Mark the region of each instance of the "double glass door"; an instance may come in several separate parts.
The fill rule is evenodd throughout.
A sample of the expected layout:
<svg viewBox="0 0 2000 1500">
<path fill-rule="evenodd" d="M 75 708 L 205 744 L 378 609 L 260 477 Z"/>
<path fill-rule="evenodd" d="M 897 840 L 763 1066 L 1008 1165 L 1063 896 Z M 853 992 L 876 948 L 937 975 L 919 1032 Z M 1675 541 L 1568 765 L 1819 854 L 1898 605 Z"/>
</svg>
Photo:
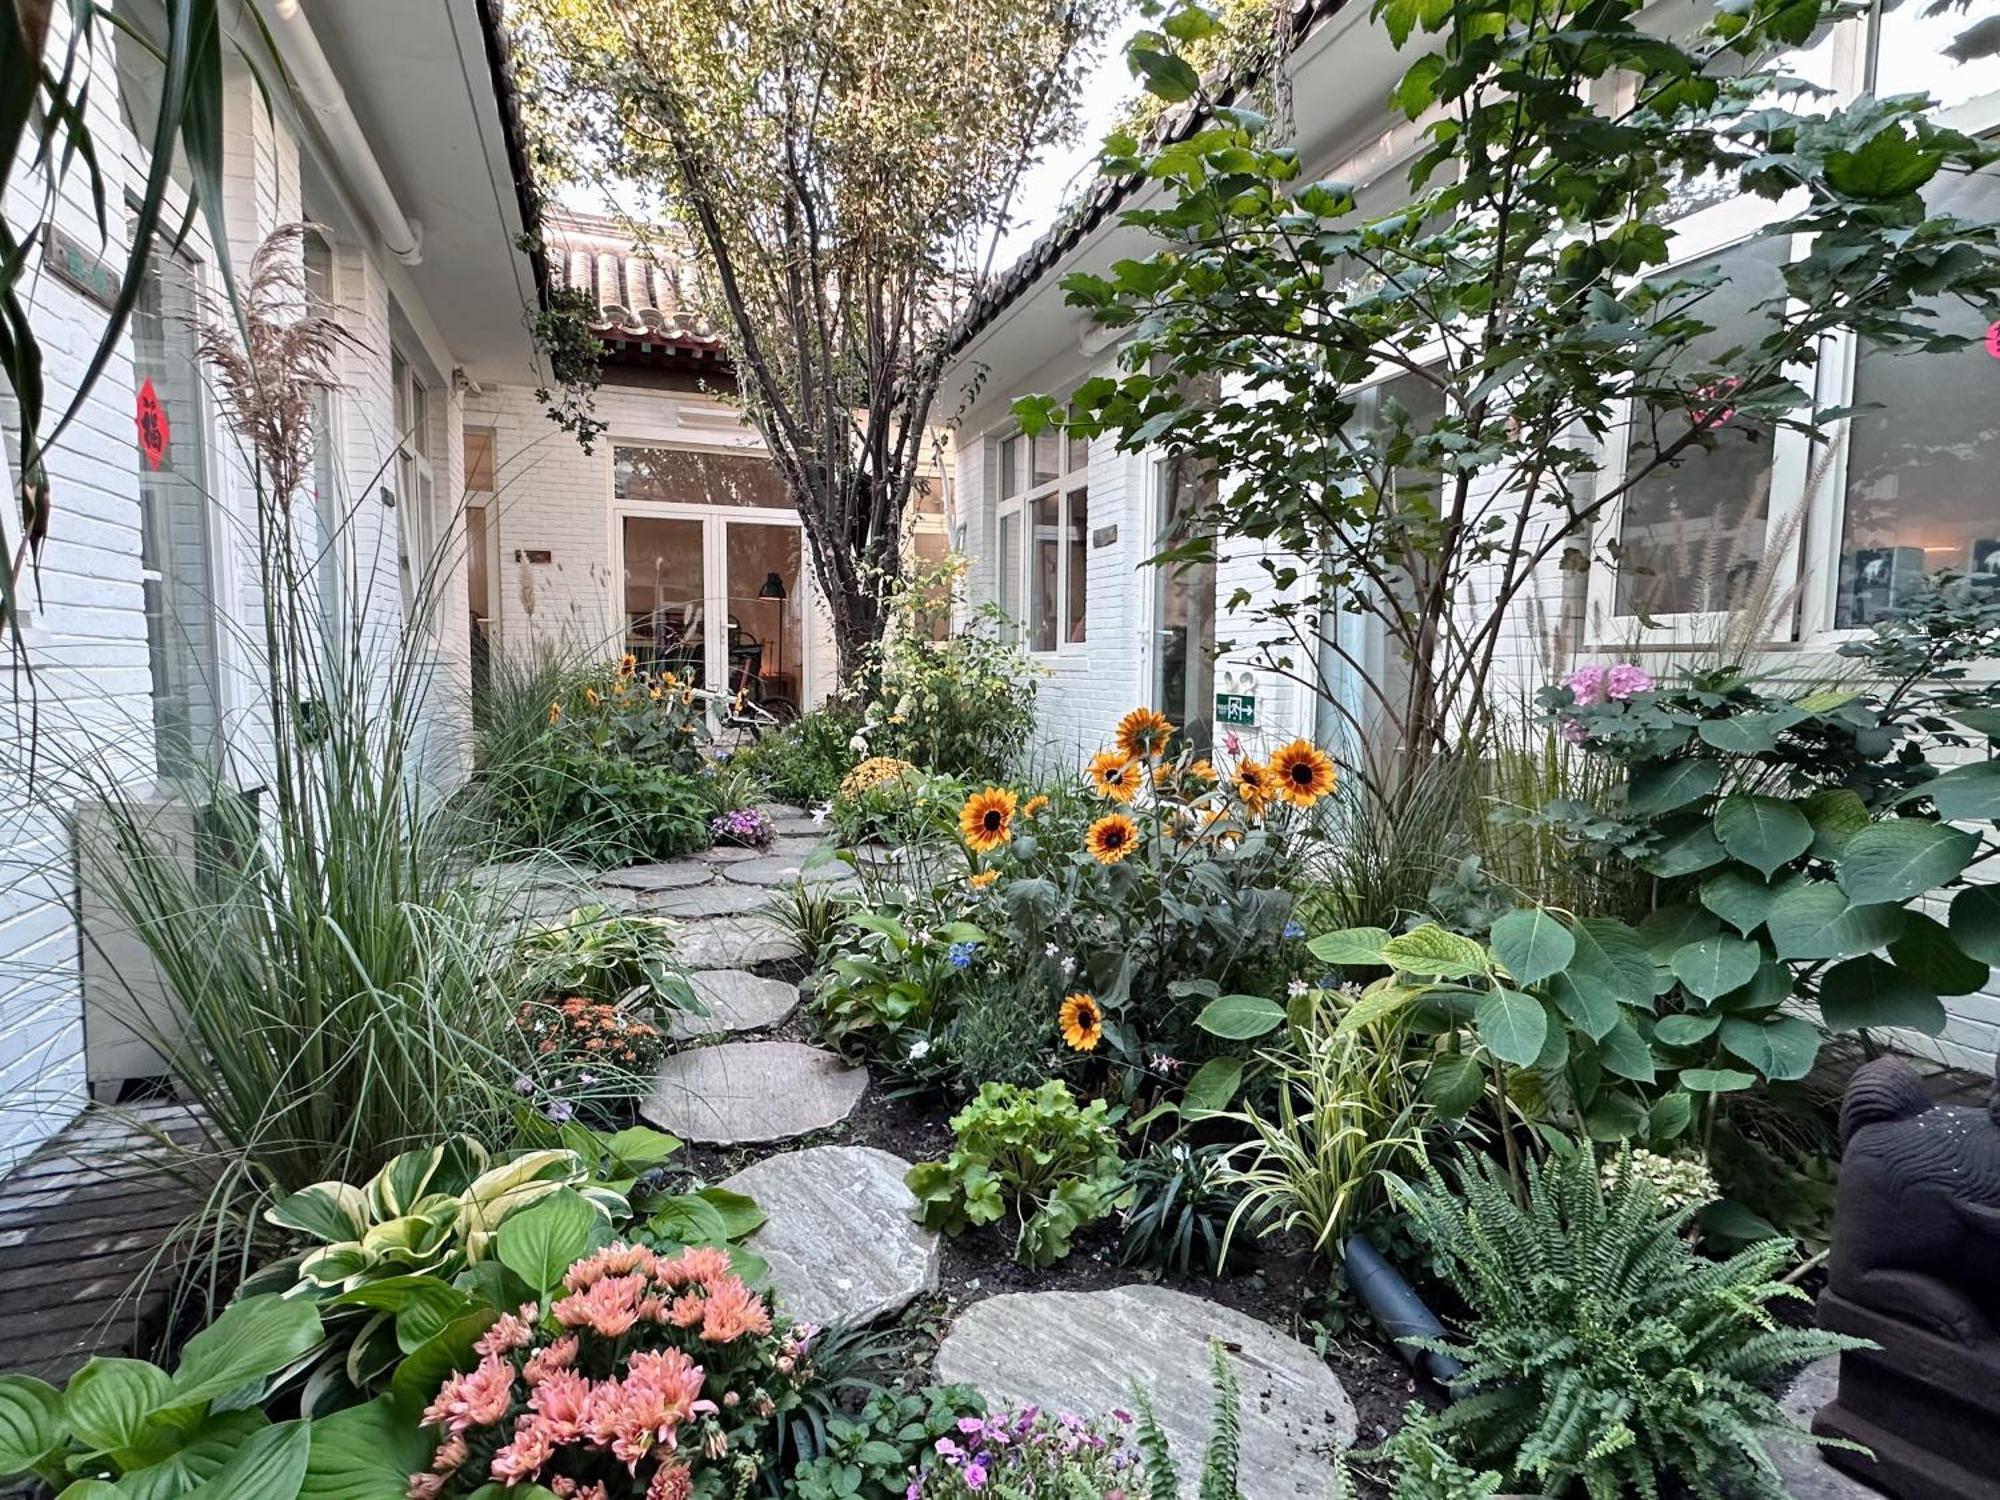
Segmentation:
<svg viewBox="0 0 2000 1500">
<path fill-rule="evenodd" d="M 625 645 L 647 671 L 668 671 L 700 687 L 742 698 L 784 718 L 805 708 L 808 654 L 801 533 L 797 523 L 693 510 L 664 509 L 620 514 Z"/>
</svg>

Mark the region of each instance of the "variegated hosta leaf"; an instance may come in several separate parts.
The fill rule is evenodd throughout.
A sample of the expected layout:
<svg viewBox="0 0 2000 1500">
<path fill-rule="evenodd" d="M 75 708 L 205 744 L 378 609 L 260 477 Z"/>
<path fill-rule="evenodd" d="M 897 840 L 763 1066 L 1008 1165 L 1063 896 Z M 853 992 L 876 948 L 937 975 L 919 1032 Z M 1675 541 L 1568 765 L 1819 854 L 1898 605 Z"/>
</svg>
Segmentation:
<svg viewBox="0 0 2000 1500">
<path fill-rule="evenodd" d="M 357 1241 L 323 1248 L 308 1255 L 299 1263 L 300 1277 L 322 1287 L 348 1289 L 377 1264 L 378 1257 L 364 1250 Z"/>
<path fill-rule="evenodd" d="M 356 1185 L 335 1181 L 312 1185 L 288 1196 L 265 1211 L 266 1222 L 303 1234 L 327 1244 L 336 1244 L 359 1239 L 372 1219 L 367 1191 Z"/>
<path fill-rule="evenodd" d="M 405 1215 L 424 1193 L 443 1156 L 444 1146 L 440 1144 L 429 1148 L 406 1152 L 392 1159 L 368 1184 L 368 1194 L 373 1218 L 380 1220 L 392 1219 Z"/>
</svg>

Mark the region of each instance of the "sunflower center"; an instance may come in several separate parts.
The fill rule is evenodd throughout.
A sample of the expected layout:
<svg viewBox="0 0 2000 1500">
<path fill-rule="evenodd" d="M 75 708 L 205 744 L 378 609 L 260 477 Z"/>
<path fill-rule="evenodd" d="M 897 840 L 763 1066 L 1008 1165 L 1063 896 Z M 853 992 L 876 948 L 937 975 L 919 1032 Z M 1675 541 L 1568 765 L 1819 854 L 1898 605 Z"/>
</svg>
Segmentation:
<svg viewBox="0 0 2000 1500">
<path fill-rule="evenodd" d="M 1291 773 L 1291 779 L 1297 786 L 1310 786 L 1314 780 L 1314 772 L 1312 767 L 1308 764 L 1302 762 L 1293 766 Z"/>
<path fill-rule="evenodd" d="M 998 832 L 1001 826 L 1001 816 L 997 808 L 986 812 L 983 817 L 982 821 L 984 829 L 988 832 Z"/>
</svg>

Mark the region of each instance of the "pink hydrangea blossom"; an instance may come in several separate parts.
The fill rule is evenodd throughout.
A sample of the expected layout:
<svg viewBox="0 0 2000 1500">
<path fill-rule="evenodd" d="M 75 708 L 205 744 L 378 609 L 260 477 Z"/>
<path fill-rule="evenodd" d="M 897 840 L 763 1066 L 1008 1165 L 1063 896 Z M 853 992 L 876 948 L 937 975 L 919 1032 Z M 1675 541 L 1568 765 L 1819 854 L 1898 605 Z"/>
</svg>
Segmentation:
<svg viewBox="0 0 2000 1500">
<path fill-rule="evenodd" d="M 1559 733 L 1565 742 L 1572 745 L 1582 745 L 1588 738 L 1587 731 L 1581 722 L 1573 718 L 1564 718 L 1561 723 Z"/>
<path fill-rule="evenodd" d="M 1579 668 L 1571 674 L 1566 683 L 1576 702 L 1581 706 L 1595 706 L 1605 703 L 1608 673 L 1603 665 L 1591 664 Z"/>
<path fill-rule="evenodd" d="M 1636 694 L 1651 690 L 1655 685 L 1653 680 L 1643 668 L 1634 663 L 1618 663 L 1610 668 L 1606 677 L 1605 690 L 1611 700 L 1623 702 L 1628 700 Z"/>
</svg>

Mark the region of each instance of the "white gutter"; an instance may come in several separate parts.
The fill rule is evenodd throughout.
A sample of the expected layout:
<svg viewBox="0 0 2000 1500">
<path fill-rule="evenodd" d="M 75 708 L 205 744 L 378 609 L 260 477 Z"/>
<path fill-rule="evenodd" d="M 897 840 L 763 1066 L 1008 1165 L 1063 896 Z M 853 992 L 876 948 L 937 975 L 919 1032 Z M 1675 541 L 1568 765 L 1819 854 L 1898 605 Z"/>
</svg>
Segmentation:
<svg viewBox="0 0 2000 1500">
<path fill-rule="evenodd" d="M 271 34 L 300 100 L 310 113 L 341 172 L 389 253 L 407 265 L 422 262 L 422 225 L 404 213 L 346 98 L 345 92 L 321 48 L 299 0 L 260 0 Z"/>
</svg>

